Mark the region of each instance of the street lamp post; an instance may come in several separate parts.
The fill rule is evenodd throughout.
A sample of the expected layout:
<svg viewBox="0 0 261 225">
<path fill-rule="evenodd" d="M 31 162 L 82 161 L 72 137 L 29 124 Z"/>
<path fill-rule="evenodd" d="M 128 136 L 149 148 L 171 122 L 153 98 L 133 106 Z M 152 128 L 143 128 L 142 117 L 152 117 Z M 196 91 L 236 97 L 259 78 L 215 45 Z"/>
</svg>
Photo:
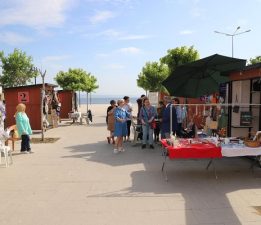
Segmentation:
<svg viewBox="0 0 261 225">
<path fill-rule="evenodd" d="M 238 26 L 235 31 L 231 34 L 230 33 L 226 33 L 218 31 L 214 31 L 215 33 L 225 35 L 231 37 L 232 41 L 232 57 L 234 57 L 234 36 L 240 35 L 251 31 L 250 29 L 242 32 L 238 32 L 238 31 L 240 28 L 240 26 Z M 227 135 L 230 136 L 231 136 L 231 125 L 232 121 L 231 119 L 232 111 L 232 107 L 228 107 L 228 118 L 227 131 Z M 227 83 L 227 87 L 228 99 L 227 98 L 228 103 L 232 103 L 232 83 L 231 81 Z"/>
<path fill-rule="evenodd" d="M 213 31 L 218 34 L 222 34 L 228 36 L 230 36 L 232 39 L 232 57 L 234 57 L 234 36 L 240 35 L 244 33 L 250 32 L 251 31 L 250 29 L 242 32 L 237 33 L 237 32 L 240 28 L 240 26 L 238 26 L 234 32 L 235 33 L 229 34 L 231 33 L 226 33 L 218 31 Z"/>
</svg>

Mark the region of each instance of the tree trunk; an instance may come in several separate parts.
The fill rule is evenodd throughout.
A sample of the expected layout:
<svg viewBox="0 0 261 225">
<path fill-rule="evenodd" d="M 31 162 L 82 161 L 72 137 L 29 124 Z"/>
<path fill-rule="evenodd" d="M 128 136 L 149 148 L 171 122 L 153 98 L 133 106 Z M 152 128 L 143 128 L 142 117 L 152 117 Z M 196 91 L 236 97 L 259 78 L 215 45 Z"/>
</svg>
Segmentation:
<svg viewBox="0 0 261 225">
<path fill-rule="evenodd" d="M 88 96 L 88 92 L 86 92 L 87 96 L 87 114 L 88 112 L 88 103 L 89 105 Z"/>
<path fill-rule="evenodd" d="M 80 95 L 80 91 L 78 92 L 79 100 L 79 108 L 81 106 Z"/>
</svg>

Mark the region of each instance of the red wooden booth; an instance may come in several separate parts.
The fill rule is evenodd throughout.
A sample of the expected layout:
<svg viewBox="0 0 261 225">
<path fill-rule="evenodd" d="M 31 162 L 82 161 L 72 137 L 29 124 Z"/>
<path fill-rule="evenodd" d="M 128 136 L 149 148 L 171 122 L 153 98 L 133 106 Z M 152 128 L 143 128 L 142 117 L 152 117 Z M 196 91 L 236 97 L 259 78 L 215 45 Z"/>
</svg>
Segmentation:
<svg viewBox="0 0 261 225">
<path fill-rule="evenodd" d="M 73 112 L 71 111 L 77 110 L 77 96 L 75 91 L 67 90 L 59 90 L 58 93 L 59 102 L 61 103 L 61 107 L 60 118 L 63 119 L 67 119 L 68 117 L 68 113 Z"/>
<path fill-rule="evenodd" d="M 32 85 L 15 87 L 5 88 L 4 91 L 6 107 L 6 115 L 5 126 L 7 127 L 15 124 L 15 118 L 14 116 L 16 112 L 16 106 L 20 103 L 24 103 L 26 106 L 26 113 L 28 116 L 30 120 L 30 124 L 33 130 L 41 130 L 41 96 L 42 84 L 35 84 L 37 85 Z M 56 86 L 57 88 L 57 85 L 56 85 L 45 83 L 45 88 L 46 92 L 53 91 Z"/>
</svg>

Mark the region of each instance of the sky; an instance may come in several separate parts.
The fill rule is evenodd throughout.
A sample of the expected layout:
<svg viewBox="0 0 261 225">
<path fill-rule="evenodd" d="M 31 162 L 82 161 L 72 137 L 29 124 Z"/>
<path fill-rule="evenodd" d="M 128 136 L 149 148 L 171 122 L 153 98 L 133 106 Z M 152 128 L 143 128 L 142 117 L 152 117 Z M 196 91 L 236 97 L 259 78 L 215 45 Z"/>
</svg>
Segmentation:
<svg viewBox="0 0 261 225">
<path fill-rule="evenodd" d="M 232 56 L 232 37 L 215 33 L 215 31 L 233 34 L 240 25 L 239 33 L 251 29 L 251 31 L 234 36 L 234 57 L 248 59 L 261 55 L 261 47 L 260 43 L 261 33 L 261 0 L 221 0 L 217 1 L 199 0 L 0 0 L 0 51 L 4 51 L 5 55 L 13 52 L 14 48 L 20 49 L 33 58 L 34 65 L 46 71 L 46 82 L 55 83 L 54 78 L 59 71 L 66 71 L 70 68 L 81 68 L 97 77 L 99 87 L 95 95 L 121 95 L 138 96 L 145 92 L 135 84 L 138 76 L 146 62 L 160 61 L 158 60 L 167 54 L 167 50 L 183 46 L 193 46 L 200 53 L 200 59 L 216 53 L 228 56 Z M 38 76 L 37 83 L 41 82 Z"/>
</svg>

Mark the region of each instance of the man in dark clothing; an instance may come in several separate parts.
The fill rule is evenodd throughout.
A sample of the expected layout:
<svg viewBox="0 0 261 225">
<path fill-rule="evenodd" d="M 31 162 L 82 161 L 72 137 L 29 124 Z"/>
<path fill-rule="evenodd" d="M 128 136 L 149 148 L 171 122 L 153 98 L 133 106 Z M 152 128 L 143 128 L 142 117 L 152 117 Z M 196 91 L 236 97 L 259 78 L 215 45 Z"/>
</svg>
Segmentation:
<svg viewBox="0 0 261 225">
<path fill-rule="evenodd" d="M 146 96 L 145 95 L 141 95 L 141 97 L 136 100 L 136 101 L 138 105 L 137 121 L 137 124 L 141 124 L 140 120 L 139 119 L 140 111 L 143 105 L 143 100 Z"/>
<path fill-rule="evenodd" d="M 158 142 L 159 140 L 159 135 L 161 130 L 161 126 L 163 115 L 163 111 L 164 113 L 165 106 L 163 102 L 164 101 L 159 101 L 159 107 L 157 109 L 157 114 L 156 129 L 155 127 L 154 132 L 155 142 Z"/>
<path fill-rule="evenodd" d="M 176 133 L 178 128 L 177 120 L 177 116 L 175 107 L 171 104 L 171 99 L 167 99 L 167 103 L 168 102 L 165 109 L 164 108 L 163 114 L 161 126 L 161 138 L 170 138 L 171 133 L 170 128 L 171 126 L 172 133 Z M 171 107 L 172 109 L 172 117 L 171 114 Z M 172 120 L 172 127 L 171 124 L 171 118 Z"/>
</svg>

